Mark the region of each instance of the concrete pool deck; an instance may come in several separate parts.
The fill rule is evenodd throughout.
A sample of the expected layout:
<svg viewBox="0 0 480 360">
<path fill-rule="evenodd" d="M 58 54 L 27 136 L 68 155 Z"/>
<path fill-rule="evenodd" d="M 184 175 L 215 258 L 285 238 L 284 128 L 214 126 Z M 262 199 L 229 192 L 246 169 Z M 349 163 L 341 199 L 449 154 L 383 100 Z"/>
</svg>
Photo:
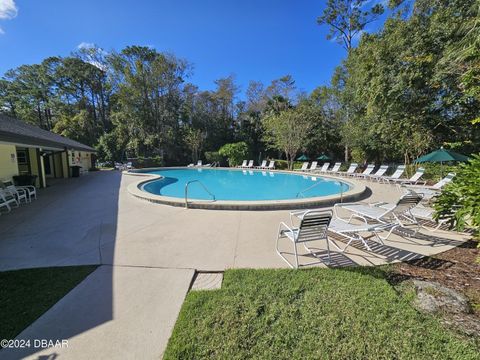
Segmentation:
<svg viewBox="0 0 480 360">
<path fill-rule="evenodd" d="M 110 358 L 125 358 L 125 347 L 120 346 L 123 339 L 131 337 L 137 341 L 138 353 L 141 358 L 159 358 L 164 350 L 177 315 L 196 270 L 205 271 L 222 271 L 229 268 L 283 268 L 287 266 L 275 252 L 274 245 L 279 222 L 288 220 L 289 211 L 242 211 L 186 209 L 158 204 L 140 200 L 128 193 L 127 187 L 139 179 L 113 171 L 102 171 L 80 178 L 69 179 L 39 192 L 39 199 L 0 217 L 0 271 L 24 268 L 92 264 L 102 265 L 66 296 L 16 338 L 53 336 L 71 340 L 69 348 L 44 350 L 37 354 L 35 349 L 20 353 L 22 357 L 36 359 L 40 356 L 55 355 L 69 359 L 97 358 L 107 352 Z M 384 245 L 369 241 L 374 252 L 368 252 L 359 245 L 350 247 L 348 253 L 335 253 L 333 266 L 356 265 L 374 265 L 413 259 L 445 251 L 468 240 L 468 235 L 441 231 L 430 233 L 423 230 L 416 238 L 405 238 L 394 234 Z M 401 194 L 395 186 L 364 182 L 373 191 L 367 202 L 382 201 L 395 202 Z M 18 358 L 18 352 L 1 350 L 0 358 Z M 284 251 L 290 250 L 289 244 L 285 242 Z M 60 325 L 64 321 L 70 322 L 72 326 Z M 142 329 L 142 323 L 147 317 L 148 323 Z M 310 262 L 310 258 L 305 258 L 301 261 Z"/>
</svg>

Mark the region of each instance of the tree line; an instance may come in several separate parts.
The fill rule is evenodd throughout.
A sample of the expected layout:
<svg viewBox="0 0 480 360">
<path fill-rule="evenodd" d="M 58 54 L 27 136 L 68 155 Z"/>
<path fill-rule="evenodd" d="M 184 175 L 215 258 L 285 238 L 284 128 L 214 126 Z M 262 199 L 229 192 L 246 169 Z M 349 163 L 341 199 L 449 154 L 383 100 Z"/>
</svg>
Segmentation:
<svg viewBox="0 0 480 360">
<path fill-rule="evenodd" d="M 317 19 L 320 25 L 330 27 L 329 38 L 336 39 L 346 50 L 346 58 L 336 69 L 329 86 L 320 86 L 310 93 L 299 91 L 292 76 L 285 75 L 266 84 L 256 81 L 249 82 L 243 98 L 239 97 L 240 88 L 233 75 L 216 80 L 214 90 L 206 91 L 189 82 L 193 67 L 188 61 L 148 47 L 129 46 L 119 51 L 108 52 L 97 46 L 84 47 L 66 57 L 50 57 L 38 64 L 21 66 L 6 72 L 0 80 L 0 111 L 97 148 L 101 160 L 110 161 L 144 157 L 154 158 L 166 165 L 180 164 L 206 157 L 217 159 L 219 149 L 226 144 L 244 143 L 251 158 L 284 157 L 292 165 L 295 158 L 302 152 L 314 157 L 322 153 L 341 160 L 345 148 L 349 161 L 399 161 L 408 163 L 428 150 L 444 145 L 468 154 L 479 150 L 480 76 L 480 33 L 478 0 L 445 0 L 389 1 L 390 12 L 382 27 L 374 33 L 366 33 L 365 27 L 379 18 L 385 11 L 382 5 L 369 6 L 369 0 L 329 0 L 323 14 Z M 352 46 L 359 37 L 358 46 Z"/>
</svg>

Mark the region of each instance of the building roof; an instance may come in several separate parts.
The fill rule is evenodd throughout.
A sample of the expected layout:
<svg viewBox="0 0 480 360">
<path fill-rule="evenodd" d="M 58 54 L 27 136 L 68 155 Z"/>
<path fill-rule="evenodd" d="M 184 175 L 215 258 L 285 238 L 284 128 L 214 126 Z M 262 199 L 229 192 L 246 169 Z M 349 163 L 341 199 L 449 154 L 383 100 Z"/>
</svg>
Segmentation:
<svg viewBox="0 0 480 360">
<path fill-rule="evenodd" d="M 0 113 L 0 142 L 8 142 L 18 144 L 40 147 L 64 149 L 64 148 L 83 151 L 93 152 L 97 151 L 89 146 L 40 128 Z"/>
</svg>

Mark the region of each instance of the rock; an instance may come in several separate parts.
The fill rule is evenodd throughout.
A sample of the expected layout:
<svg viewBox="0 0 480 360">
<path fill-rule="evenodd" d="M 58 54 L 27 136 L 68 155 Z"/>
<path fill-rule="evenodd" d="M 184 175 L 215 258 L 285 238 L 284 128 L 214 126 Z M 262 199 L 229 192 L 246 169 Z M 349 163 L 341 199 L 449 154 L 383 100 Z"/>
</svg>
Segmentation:
<svg viewBox="0 0 480 360">
<path fill-rule="evenodd" d="M 442 323 L 448 327 L 452 327 L 464 334 L 468 336 L 480 337 L 480 320 L 473 312 L 468 300 L 463 294 L 434 282 L 417 280 L 411 281 L 416 293 L 416 297 L 413 304 L 418 311 L 437 315 Z"/>
<path fill-rule="evenodd" d="M 471 313 L 472 309 L 467 298 L 462 294 L 456 291 L 441 285 L 439 283 L 427 281 L 413 280 L 413 284 L 417 295 L 414 304 L 417 309 L 428 313 L 445 312 L 453 314 L 458 314 L 462 313 L 464 314 Z"/>
</svg>

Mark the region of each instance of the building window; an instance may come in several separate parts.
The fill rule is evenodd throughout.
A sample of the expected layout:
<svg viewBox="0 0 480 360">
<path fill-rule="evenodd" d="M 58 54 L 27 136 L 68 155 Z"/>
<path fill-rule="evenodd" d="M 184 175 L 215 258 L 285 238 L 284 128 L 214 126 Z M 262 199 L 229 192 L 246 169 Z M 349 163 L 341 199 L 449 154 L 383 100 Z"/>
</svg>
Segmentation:
<svg viewBox="0 0 480 360">
<path fill-rule="evenodd" d="M 17 149 L 17 162 L 20 175 L 21 174 L 29 174 L 30 172 L 30 166 L 28 153 L 28 149 Z"/>
</svg>

